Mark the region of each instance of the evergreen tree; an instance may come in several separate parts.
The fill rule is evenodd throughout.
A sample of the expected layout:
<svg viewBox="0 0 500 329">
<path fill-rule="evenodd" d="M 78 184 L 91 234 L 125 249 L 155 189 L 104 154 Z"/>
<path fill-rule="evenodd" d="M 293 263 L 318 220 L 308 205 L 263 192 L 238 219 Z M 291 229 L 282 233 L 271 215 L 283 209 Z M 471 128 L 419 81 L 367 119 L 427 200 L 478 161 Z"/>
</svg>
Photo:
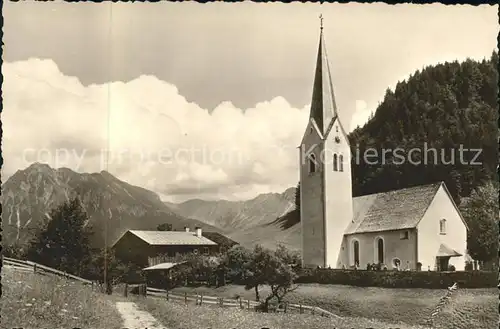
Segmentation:
<svg viewBox="0 0 500 329">
<path fill-rule="evenodd" d="M 30 245 L 27 255 L 28 259 L 53 268 L 75 275 L 80 275 L 88 269 L 92 258 L 89 238 L 92 232 L 86 225 L 88 218 L 77 197 L 53 209 L 50 213 L 51 220 L 48 224 L 45 230 L 41 231 Z"/>
<path fill-rule="evenodd" d="M 172 228 L 172 224 L 168 223 L 164 223 L 157 226 L 157 228 L 158 231 L 172 231 L 173 227 Z"/>
<path fill-rule="evenodd" d="M 352 164 L 354 196 L 397 189 L 441 181 L 445 181 L 455 201 L 459 204 L 461 196 L 468 196 L 474 188 L 488 181 L 497 180 L 496 167 L 498 160 L 497 128 L 498 112 L 497 108 L 498 82 L 498 55 L 495 51 L 490 59 L 480 62 L 469 60 L 459 63 L 457 61 L 428 67 L 416 72 L 406 81 L 398 82 L 394 91 L 387 90 L 384 98 L 376 110 L 375 114 L 363 127 L 352 132 L 349 137 L 351 145 L 360 145 L 361 160 L 365 148 L 375 148 L 381 154 L 383 149 L 399 147 L 408 152 L 412 148 L 424 149 L 424 143 L 429 148 L 435 148 L 438 152 L 438 163 L 424 163 L 413 165 L 388 165 L 384 164 L 370 165 L 361 162 Z M 462 162 L 459 147 L 481 150 L 479 157 L 472 163 L 476 151 L 464 151 Z M 391 152 L 387 161 L 391 163 Z"/>
<path fill-rule="evenodd" d="M 499 216 L 498 193 L 498 187 L 494 184 L 490 182 L 483 186 L 479 187 L 472 192 L 471 196 L 464 201 L 461 206 L 461 211 L 467 223 L 469 228 L 467 245 L 470 256 L 474 259 L 482 263 L 487 262 L 491 262 L 498 259 L 499 233 Z"/>
</svg>

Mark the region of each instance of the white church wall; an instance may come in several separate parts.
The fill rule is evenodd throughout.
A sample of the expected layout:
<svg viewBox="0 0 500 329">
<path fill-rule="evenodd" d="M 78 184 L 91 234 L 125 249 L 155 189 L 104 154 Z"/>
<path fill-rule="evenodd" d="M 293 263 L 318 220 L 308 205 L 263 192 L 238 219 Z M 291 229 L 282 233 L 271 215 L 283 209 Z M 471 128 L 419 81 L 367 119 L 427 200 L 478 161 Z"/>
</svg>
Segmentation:
<svg viewBox="0 0 500 329">
<path fill-rule="evenodd" d="M 342 251 L 345 255 L 345 259 L 349 259 L 346 267 L 354 266 L 354 253 L 353 245 L 354 241 L 358 241 L 359 245 L 359 269 L 366 269 L 366 264 L 378 263 L 377 242 L 377 238 L 382 238 L 384 245 L 384 249 L 383 262 L 389 270 L 393 269 L 393 260 L 397 258 L 400 260 L 401 269 L 406 269 L 407 265 L 412 270 L 416 270 L 417 244 L 417 235 L 415 229 L 403 230 L 354 234 L 346 236 L 346 248 Z M 408 239 L 404 239 L 406 231 L 408 234 Z"/>
<path fill-rule="evenodd" d="M 325 141 L 324 157 L 325 201 L 325 220 L 327 260 L 326 267 L 337 268 L 343 268 L 339 257 L 345 230 L 353 217 L 352 190 L 351 166 L 350 157 L 351 157 L 349 144 L 347 139 L 344 135 L 337 119 L 332 128 Z M 337 155 L 337 162 L 336 167 L 334 167 L 334 155 Z M 341 167 L 339 159 L 342 154 L 343 159 Z"/>
<path fill-rule="evenodd" d="M 452 201 L 448 195 L 443 185 L 441 185 L 424 216 L 417 227 L 418 231 L 418 261 L 422 263 L 422 270 L 435 270 L 436 255 L 439 249 L 440 244 L 443 243 L 449 247 L 464 255 L 466 254 L 467 242 L 467 229 Z M 465 256 L 460 257 L 451 257 L 449 263 L 455 266 L 456 270 L 465 270 Z M 440 234 L 440 219 L 446 219 L 446 234 Z"/>
<path fill-rule="evenodd" d="M 312 146 L 317 146 L 312 149 L 312 153 L 315 155 L 316 159 L 320 159 L 321 151 L 323 142 L 310 121 L 305 132 L 302 146 L 303 150 L 299 148 L 300 158 L 301 204 L 300 211 L 302 230 L 302 259 L 304 267 L 311 267 L 324 266 L 325 260 L 325 249 L 324 210 L 322 185 L 323 179 L 323 170 L 318 161 L 316 168 L 316 172 L 312 174 L 309 171 L 309 160 L 304 158 L 305 153 L 310 150 Z"/>
</svg>

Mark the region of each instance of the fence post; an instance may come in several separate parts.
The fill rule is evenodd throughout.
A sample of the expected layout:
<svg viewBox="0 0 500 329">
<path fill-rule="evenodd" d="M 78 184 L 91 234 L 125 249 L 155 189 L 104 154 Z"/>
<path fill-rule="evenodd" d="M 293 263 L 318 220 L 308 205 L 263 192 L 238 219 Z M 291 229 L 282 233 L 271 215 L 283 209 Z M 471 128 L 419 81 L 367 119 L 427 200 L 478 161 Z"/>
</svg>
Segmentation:
<svg viewBox="0 0 500 329">
<path fill-rule="evenodd" d="M 220 299 L 220 306 L 223 307 L 224 305 L 224 299 L 222 296 Z"/>
<path fill-rule="evenodd" d="M 128 283 L 125 283 L 124 292 L 124 297 L 127 297 L 128 295 Z"/>
<path fill-rule="evenodd" d="M 169 292 L 167 289 L 166 296 L 166 300 L 169 301 Z"/>
<path fill-rule="evenodd" d="M 187 292 L 184 293 L 185 304 L 187 304 L 188 303 L 187 298 Z"/>
<path fill-rule="evenodd" d="M 287 312 L 288 303 L 286 301 L 284 304 L 284 313 L 288 313 Z"/>
<path fill-rule="evenodd" d="M 241 309 L 245 308 L 243 306 L 241 297 L 239 297 L 240 310 Z"/>
<path fill-rule="evenodd" d="M 311 310 L 311 314 L 314 315 L 315 314 L 315 310 L 314 306 Z"/>
<path fill-rule="evenodd" d="M 299 314 L 302 314 L 303 313 L 302 304 L 299 304 Z"/>
<path fill-rule="evenodd" d="M 36 266 L 36 262 L 33 266 L 33 270 L 35 274 L 36 273 L 36 269 L 37 271 Z"/>
<path fill-rule="evenodd" d="M 203 303 L 203 294 L 200 294 L 200 307 Z"/>
<path fill-rule="evenodd" d="M 250 309 L 250 300 L 247 300 L 248 309 Z"/>
</svg>

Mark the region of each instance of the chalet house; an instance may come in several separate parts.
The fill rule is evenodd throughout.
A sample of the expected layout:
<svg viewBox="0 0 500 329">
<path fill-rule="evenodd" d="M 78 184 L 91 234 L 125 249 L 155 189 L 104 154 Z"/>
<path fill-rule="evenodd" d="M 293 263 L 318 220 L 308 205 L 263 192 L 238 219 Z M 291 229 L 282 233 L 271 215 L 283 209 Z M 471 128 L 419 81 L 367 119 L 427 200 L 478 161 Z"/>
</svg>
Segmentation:
<svg viewBox="0 0 500 329">
<path fill-rule="evenodd" d="M 142 267 L 152 266 L 166 261 L 167 257 L 173 257 L 179 254 L 184 254 L 191 253 L 203 255 L 214 255 L 225 250 L 226 247 L 220 245 L 207 237 L 203 234 L 202 229 L 197 227 L 194 232 L 190 231 L 188 227 L 183 231 L 152 231 L 130 230 L 121 236 L 112 247 L 117 258 L 123 261 L 132 263 Z M 235 244 L 235 242 L 219 234 L 218 237 L 222 241 L 222 236 L 227 243 L 232 244 L 228 240 Z"/>
</svg>

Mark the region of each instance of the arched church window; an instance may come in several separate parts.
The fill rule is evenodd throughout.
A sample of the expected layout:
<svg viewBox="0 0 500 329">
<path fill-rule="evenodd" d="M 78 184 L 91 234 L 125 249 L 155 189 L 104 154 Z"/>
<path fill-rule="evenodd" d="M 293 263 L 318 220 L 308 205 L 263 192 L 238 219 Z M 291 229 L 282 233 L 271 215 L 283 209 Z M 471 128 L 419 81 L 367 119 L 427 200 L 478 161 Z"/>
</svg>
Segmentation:
<svg viewBox="0 0 500 329">
<path fill-rule="evenodd" d="M 315 173 L 316 171 L 316 158 L 314 154 L 311 154 L 309 157 L 309 172 L 311 173 Z"/>
<path fill-rule="evenodd" d="M 339 171 L 341 171 L 342 173 L 343 169 L 343 155 L 339 155 Z"/>
<path fill-rule="evenodd" d="M 334 171 L 338 171 L 338 158 L 337 154 L 334 154 L 333 157 L 333 169 Z"/>
<path fill-rule="evenodd" d="M 376 241 L 376 262 L 380 264 L 383 264 L 384 262 L 384 242 L 383 238 L 379 237 L 377 237 L 375 243 Z"/>
<path fill-rule="evenodd" d="M 445 235 L 446 233 L 446 219 L 441 219 L 440 222 L 440 234 Z"/>
<path fill-rule="evenodd" d="M 359 266 L 360 262 L 359 253 L 360 255 L 359 246 L 359 241 L 355 240 L 353 240 L 353 259 L 354 265 L 355 265 Z"/>
</svg>

